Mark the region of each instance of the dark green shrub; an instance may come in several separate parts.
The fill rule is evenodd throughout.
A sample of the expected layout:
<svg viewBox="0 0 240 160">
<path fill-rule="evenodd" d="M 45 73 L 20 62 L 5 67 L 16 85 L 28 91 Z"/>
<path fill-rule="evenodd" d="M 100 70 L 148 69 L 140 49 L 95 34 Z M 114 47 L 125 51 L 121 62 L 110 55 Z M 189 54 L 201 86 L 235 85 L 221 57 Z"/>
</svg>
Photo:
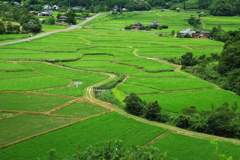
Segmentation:
<svg viewBox="0 0 240 160">
<path fill-rule="evenodd" d="M 162 25 L 161 28 L 164 29 L 168 29 L 168 26 L 166 25 Z"/>
<path fill-rule="evenodd" d="M 8 21 L 7 26 L 7 31 L 9 32 L 13 31 L 13 27 L 10 21 L 9 23 Z"/>
<path fill-rule="evenodd" d="M 147 119 L 154 120 L 156 120 L 159 115 L 161 111 L 161 107 L 159 105 L 157 101 L 153 101 L 155 102 L 149 102 L 146 107 L 146 115 L 145 115 Z"/>
<path fill-rule="evenodd" d="M 151 27 L 149 26 L 147 26 L 146 29 L 146 31 L 151 31 Z"/>
<path fill-rule="evenodd" d="M 138 29 L 141 30 L 145 30 L 147 28 L 144 26 L 142 26 Z"/>
<path fill-rule="evenodd" d="M 55 20 L 54 17 L 52 17 L 48 20 L 48 24 L 53 25 L 55 24 Z"/>
<path fill-rule="evenodd" d="M 20 31 L 20 26 L 16 25 L 14 25 L 13 28 L 13 30 L 18 31 Z"/>
<path fill-rule="evenodd" d="M 124 99 L 125 105 L 126 103 L 126 108 L 125 108 L 129 113 L 139 116 L 143 114 L 144 113 L 144 109 L 146 104 L 146 102 L 139 98 L 135 93 L 132 93 Z"/>
</svg>

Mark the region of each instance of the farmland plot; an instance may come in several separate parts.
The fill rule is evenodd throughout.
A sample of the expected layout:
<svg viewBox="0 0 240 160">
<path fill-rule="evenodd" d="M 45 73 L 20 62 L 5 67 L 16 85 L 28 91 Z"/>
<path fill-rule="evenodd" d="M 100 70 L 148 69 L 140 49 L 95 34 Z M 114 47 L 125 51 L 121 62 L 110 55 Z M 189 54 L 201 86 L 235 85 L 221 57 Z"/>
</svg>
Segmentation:
<svg viewBox="0 0 240 160">
<path fill-rule="evenodd" d="M 102 107 L 95 105 L 87 103 L 82 103 L 78 102 L 80 103 L 74 103 L 54 113 L 56 115 L 69 115 L 83 117 L 87 117 L 98 114 L 104 112 L 108 111 L 108 110 Z"/>
<path fill-rule="evenodd" d="M 0 80 L 9 79 L 21 78 L 34 77 L 40 77 L 45 75 L 36 72 L 26 71 L 22 71 L 20 72 L 0 72 Z M 5 73 L 6 74 L 1 74 L 1 73 Z"/>
<path fill-rule="evenodd" d="M 194 89 L 209 88 L 215 88 L 215 86 L 204 81 L 196 78 L 129 78 L 131 79 L 127 79 L 124 83 L 128 84 L 132 84 L 142 86 L 144 86 L 157 89 L 164 91 L 177 91 Z"/>
<path fill-rule="evenodd" d="M 110 76 L 102 75 L 98 75 L 96 76 L 82 77 L 74 79 L 72 80 L 75 82 L 79 82 L 79 84 L 78 85 L 74 85 L 74 84 L 70 87 L 47 90 L 40 91 L 40 93 L 46 93 L 62 95 L 73 96 L 77 97 L 79 96 L 83 96 L 84 94 L 84 88 L 108 78 Z"/>
<path fill-rule="evenodd" d="M 38 70 L 38 71 L 47 75 L 57 76 L 58 75 L 62 75 L 74 73 L 78 73 L 77 72 L 76 70 L 72 70 L 64 68 L 50 66 L 48 67 L 42 68 Z"/>
<path fill-rule="evenodd" d="M 207 160 L 211 160 L 216 159 L 216 154 L 215 145 L 211 144 L 209 140 L 200 139 L 187 136 L 183 135 L 175 134 L 172 133 L 162 138 L 153 144 L 153 146 L 157 148 L 162 152 L 167 152 L 167 159 L 176 158 L 179 160 Z M 229 142 L 219 141 L 217 141 L 218 145 L 218 153 L 226 155 L 226 157 L 232 156 L 233 159 L 239 159 L 240 157 L 240 146 L 233 144 Z"/>
<path fill-rule="evenodd" d="M 114 140 L 119 139 L 123 140 L 123 146 L 129 149 L 134 145 L 143 145 L 152 140 L 152 139 L 165 132 L 166 130 L 158 127 L 139 122 L 114 112 L 110 114 L 106 114 L 88 119 L 65 128 L 36 137 L 10 147 L 0 150 L 0 155 L 1 153 L 3 159 L 11 159 L 14 157 L 20 160 L 23 159 L 35 159 L 38 157 L 41 159 L 49 155 L 48 150 L 55 148 L 57 152 L 60 156 L 68 156 L 77 153 L 78 144 L 81 144 L 80 151 L 84 151 L 89 145 L 95 145 L 108 140 Z"/>
<path fill-rule="evenodd" d="M 139 86 L 127 84 L 122 84 L 118 86 L 117 89 L 127 94 L 134 93 L 138 94 L 153 93 L 157 93 L 161 92 L 159 90 L 146 87 L 142 86 Z"/>
<path fill-rule="evenodd" d="M 136 65 L 134 66 L 144 67 L 145 70 L 150 72 L 153 71 L 159 71 L 166 70 L 164 71 L 169 70 L 173 70 L 174 67 L 171 65 L 166 64 L 151 60 L 140 60 L 138 61 L 122 61 L 121 63 L 125 64 Z"/>
<path fill-rule="evenodd" d="M 131 77 L 187 77 L 192 75 L 182 72 L 176 72 L 172 71 L 174 72 L 155 72 L 157 73 L 145 72 L 135 73 L 128 75 Z"/>
<path fill-rule="evenodd" d="M 6 110 L 25 111 L 45 112 L 46 112 L 67 102 L 73 100 L 72 98 L 58 97 L 49 96 L 37 95 L 17 94 L 0 94 L 0 101 L 1 105 L 0 106 L 0 110 Z"/>
<path fill-rule="evenodd" d="M 36 134 L 53 129 L 61 126 L 78 120 L 78 118 L 55 117 L 48 116 L 34 115 L 20 115 L 15 117 L 14 117 L 0 121 L 0 126 L 1 130 L 0 135 L 1 139 L 0 140 L 0 146 L 6 145 L 7 144 Z"/>
<path fill-rule="evenodd" d="M 219 89 L 207 89 L 209 90 L 204 90 L 187 92 L 171 93 L 161 94 L 141 95 L 140 96 L 144 101 L 145 99 L 148 103 L 149 102 L 157 100 L 162 109 L 172 112 L 179 112 L 184 108 L 192 106 L 195 106 L 197 110 L 208 110 L 208 111 L 212 110 L 211 106 L 211 102 L 217 106 L 221 105 L 225 102 L 229 102 L 230 106 L 235 102 L 233 101 L 238 101 L 239 104 L 240 102 L 240 97 L 234 93 L 232 92 Z"/>
<path fill-rule="evenodd" d="M 4 61 L 0 61 L 0 70 L 31 70 L 30 67 L 27 67 L 17 63 L 15 63 Z"/>
<path fill-rule="evenodd" d="M 33 60 L 48 60 L 50 61 L 54 59 L 57 60 L 70 60 L 78 58 L 81 58 L 81 54 L 77 53 L 57 53 L 47 52 L 43 52 L 45 53 L 37 54 L 0 54 L 0 59 L 15 60 L 30 60 L 28 59 Z"/>
<path fill-rule="evenodd" d="M 34 77 L 32 78 L 26 78 L 14 79 L 4 80 L 0 80 L 0 91 L 26 91 L 42 89 L 49 88 L 53 87 L 66 86 L 70 81 L 66 79 L 63 79 L 55 77 Z"/>
</svg>

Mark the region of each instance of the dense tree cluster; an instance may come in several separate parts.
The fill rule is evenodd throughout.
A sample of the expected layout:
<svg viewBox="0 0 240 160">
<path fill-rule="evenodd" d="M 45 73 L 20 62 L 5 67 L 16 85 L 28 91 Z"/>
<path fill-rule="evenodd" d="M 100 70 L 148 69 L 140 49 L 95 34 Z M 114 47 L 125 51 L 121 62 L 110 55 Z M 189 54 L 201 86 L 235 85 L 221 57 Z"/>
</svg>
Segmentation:
<svg viewBox="0 0 240 160">
<path fill-rule="evenodd" d="M 236 138 L 240 138 L 240 121 L 239 119 L 240 113 L 236 112 L 236 111 L 238 107 L 236 100 L 233 105 L 232 105 L 230 110 L 229 104 L 225 102 L 225 103 L 218 107 L 216 107 L 213 103 L 212 106 L 212 111 L 199 111 L 193 106 L 186 108 L 185 108 L 181 111 L 183 114 L 178 116 L 178 117 L 175 121 L 176 126 L 183 128 L 188 128 L 195 131 L 207 133 L 216 135 L 220 136 Z"/>
<path fill-rule="evenodd" d="M 124 101 L 126 106 L 126 108 L 125 106 L 126 111 L 130 113 L 138 116 L 142 116 L 150 120 L 154 120 L 158 121 L 165 122 L 167 121 L 168 115 L 161 113 L 161 108 L 158 103 L 157 101 L 147 103 L 140 98 L 134 93 L 131 93 L 130 95 L 126 97 Z"/>
<path fill-rule="evenodd" d="M 195 27 L 199 27 L 197 26 L 202 25 L 201 19 L 199 19 L 193 15 L 191 15 L 190 19 L 188 21 L 189 24 Z"/>
<path fill-rule="evenodd" d="M 138 97 L 135 93 L 131 93 L 124 101 L 126 105 L 126 110 L 130 113 L 138 116 L 142 116 L 150 120 L 152 120 L 171 124 L 181 128 L 193 130 L 194 131 L 217 135 L 220 136 L 236 138 L 240 138 L 240 113 L 237 111 L 238 105 L 236 100 L 230 108 L 229 103 L 226 102 L 218 107 L 213 104 L 211 105 L 212 111 L 201 111 L 197 110 L 195 106 L 188 107 L 181 110 L 181 114 L 177 115 L 172 115 L 164 113 L 161 113 L 161 107 L 159 106 L 157 101 L 147 103 Z"/>
<path fill-rule="evenodd" d="M 39 21 L 33 14 L 29 13 L 28 9 L 23 6 L 24 7 L 18 7 L 16 6 L 12 7 L 6 4 L 0 4 L 0 16 L 2 20 L 3 21 L 7 22 L 8 20 L 7 27 L 8 28 L 3 29 L 3 27 L 0 27 L 0 33 L 18 33 L 20 30 L 20 26 L 11 26 L 13 25 L 9 22 L 19 22 L 25 32 L 37 32 L 41 31 L 42 26 L 41 25 L 39 22 Z M 3 23 L 0 23 L 0 26 L 3 26 Z"/>
<path fill-rule="evenodd" d="M 240 14 L 240 1 L 236 0 L 199 0 L 195 1 L 179 0 L 55 0 L 51 1 L 47 0 L 16 0 L 15 2 L 18 2 L 24 5 L 29 10 L 36 10 L 38 11 L 43 10 L 43 5 L 48 4 L 52 6 L 57 5 L 63 9 L 67 9 L 74 6 L 80 6 L 84 7 L 92 12 L 99 11 L 111 10 L 116 4 L 118 7 L 118 11 L 120 11 L 120 8 L 126 8 L 130 11 L 137 10 L 149 10 L 153 8 L 157 8 L 160 9 L 164 8 L 174 10 L 177 8 L 186 9 L 207 9 L 212 15 L 225 16 Z M 14 6 L 14 2 L 15 1 L 9 1 L 8 5 Z"/>
</svg>

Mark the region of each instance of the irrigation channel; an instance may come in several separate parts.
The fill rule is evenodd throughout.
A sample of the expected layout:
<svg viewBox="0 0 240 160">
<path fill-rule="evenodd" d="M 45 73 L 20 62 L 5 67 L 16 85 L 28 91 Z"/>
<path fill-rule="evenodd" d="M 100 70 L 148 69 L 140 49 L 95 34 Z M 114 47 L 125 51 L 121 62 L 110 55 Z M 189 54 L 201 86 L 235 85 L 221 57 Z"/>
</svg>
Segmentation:
<svg viewBox="0 0 240 160">
<path fill-rule="evenodd" d="M 240 145 L 240 140 L 216 136 L 203 133 L 195 132 L 183 129 L 173 126 L 172 126 L 157 122 L 148 120 L 137 116 L 132 115 L 128 113 L 119 107 L 115 105 L 96 99 L 94 95 L 93 88 L 94 87 L 100 86 L 102 84 L 107 83 L 116 78 L 116 75 L 108 73 L 104 73 L 104 74 L 109 76 L 109 78 L 90 86 L 85 89 L 85 95 L 89 102 L 99 105 L 110 110 L 110 111 L 114 111 L 118 113 L 133 119 L 147 124 L 156 126 L 161 127 L 170 131 L 168 131 L 160 135 L 145 145 L 149 145 L 153 143 L 157 140 L 165 136 L 170 133 L 174 133 L 193 137 L 203 139 L 209 140 L 224 141 L 233 143 L 237 145 Z M 74 25 L 69 28 L 64 30 L 60 30 L 46 33 L 36 36 L 21 40 L 4 43 L 0 44 L 0 46 L 27 41 L 34 39 L 35 39 L 46 36 L 52 34 L 64 31 L 68 31 L 76 28 L 80 26 L 105 13 L 101 13 L 103 14 L 98 14 L 76 25 Z M 133 52 L 134 57 L 135 56 L 157 61 L 160 63 L 166 63 L 166 62 L 156 59 L 148 57 L 140 56 L 137 54 L 137 50 L 136 48 Z M 179 73 L 181 66 L 173 64 L 167 63 L 174 66 L 175 66 L 175 71 Z M 78 70 L 69 67 L 56 65 L 57 67 L 67 68 L 73 70 Z M 26 140 L 33 137 L 28 137 L 30 138 L 23 139 Z M 55 66 L 55 64 L 50 64 L 54 66 Z M 46 63 L 48 62 L 43 62 Z"/>
</svg>

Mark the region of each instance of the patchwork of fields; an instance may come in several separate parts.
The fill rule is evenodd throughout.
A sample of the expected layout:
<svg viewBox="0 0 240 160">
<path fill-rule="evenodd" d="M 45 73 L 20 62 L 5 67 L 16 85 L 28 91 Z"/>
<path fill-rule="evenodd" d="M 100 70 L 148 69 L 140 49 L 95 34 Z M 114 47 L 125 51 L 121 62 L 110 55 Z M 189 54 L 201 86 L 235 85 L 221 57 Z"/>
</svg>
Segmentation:
<svg viewBox="0 0 240 160">
<path fill-rule="evenodd" d="M 121 74 L 125 75 L 125 80 L 112 89 L 115 96 L 123 103 L 123 99 L 132 92 L 136 93 L 139 97 L 148 102 L 157 100 L 162 109 L 169 112 L 179 113 L 184 107 L 196 106 L 198 110 L 211 110 L 211 102 L 218 106 L 226 101 L 231 105 L 236 101 L 240 102 L 240 97 L 232 92 L 223 90 L 216 86 L 193 76 L 180 70 L 179 66 L 171 64 L 161 58 L 180 57 L 187 52 L 192 52 L 194 56 L 199 56 L 204 54 L 209 57 L 212 52 L 220 54 L 224 44 L 216 41 L 193 39 L 180 39 L 173 37 L 161 37 L 153 32 L 148 33 L 117 30 L 83 29 L 77 29 L 70 31 L 57 33 L 30 41 L 1 46 L 0 53 L 0 125 L 1 131 L 0 136 L 0 159 L 47 159 L 49 150 L 55 149 L 60 156 L 68 156 L 76 153 L 79 143 L 83 152 L 89 145 L 95 145 L 107 140 L 122 139 L 125 147 L 130 148 L 134 145 L 145 145 L 164 133 L 171 132 L 152 144 L 162 152 L 167 152 L 167 157 L 181 160 L 190 159 L 215 159 L 214 146 L 207 140 L 177 134 L 168 129 L 165 129 L 146 120 L 139 120 L 133 116 L 129 118 L 122 109 L 117 107 L 95 102 L 86 94 L 90 86 L 98 86 L 102 81 L 109 82 L 113 77 L 109 77 L 109 73 L 115 76 Z M 122 28 L 135 17 L 135 21 L 140 21 L 144 23 L 149 23 L 160 18 L 163 24 L 172 26 L 162 32 L 169 33 L 173 30 L 179 30 L 189 27 L 186 21 L 194 12 L 155 12 L 151 13 L 145 12 L 109 20 L 105 14 L 86 24 L 87 28 L 96 23 L 96 27 L 117 28 Z M 219 152 L 236 159 L 240 158 L 239 145 L 222 141 L 219 144 Z M 213 16 L 202 19 L 207 23 L 217 23 Z M 117 109 L 115 113 L 111 110 Z"/>
</svg>

